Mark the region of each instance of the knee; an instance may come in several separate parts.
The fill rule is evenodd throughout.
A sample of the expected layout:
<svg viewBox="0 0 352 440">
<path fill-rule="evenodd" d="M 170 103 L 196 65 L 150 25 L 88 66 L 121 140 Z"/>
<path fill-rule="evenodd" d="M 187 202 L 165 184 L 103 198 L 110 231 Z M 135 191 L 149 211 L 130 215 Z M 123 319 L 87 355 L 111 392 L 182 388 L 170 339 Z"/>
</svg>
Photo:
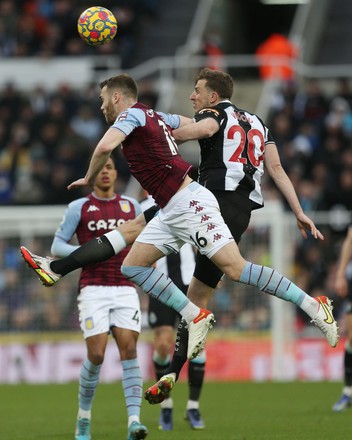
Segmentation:
<svg viewBox="0 0 352 440">
<path fill-rule="evenodd" d="M 91 352 L 93 353 L 88 353 L 88 358 L 95 366 L 103 364 L 104 360 L 104 353 L 100 352 Z"/>
<path fill-rule="evenodd" d="M 161 341 L 156 341 L 155 346 L 155 350 L 158 354 L 159 357 L 165 359 L 170 353 L 171 349 L 171 345 L 168 340 L 163 340 Z"/>
<path fill-rule="evenodd" d="M 164 332 L 158 335 L 155 338 L 154 348 L 157 353 L 159 357 L 164 359 L 170 354 L 173 342 L 173 334 L 170 334 L 170 332 Z"/>
<path fill-rule="evenodd" d="M 120 357 L 122 361 L 125 360 L 129 360 L 137 358 L 137 352 L 135 344 L 134 346 L 130 345 L 131 346 L 124 347 L 120 349 Z"/>
<path fill-rule="evenodd" d="M 227 276 L 229 278 L 233 281 L 238 282 L 240 278 L 241 272 L 238 268 L 237 266 L 229 266 L 225 268 L 224 272 Z"/>
</svg>

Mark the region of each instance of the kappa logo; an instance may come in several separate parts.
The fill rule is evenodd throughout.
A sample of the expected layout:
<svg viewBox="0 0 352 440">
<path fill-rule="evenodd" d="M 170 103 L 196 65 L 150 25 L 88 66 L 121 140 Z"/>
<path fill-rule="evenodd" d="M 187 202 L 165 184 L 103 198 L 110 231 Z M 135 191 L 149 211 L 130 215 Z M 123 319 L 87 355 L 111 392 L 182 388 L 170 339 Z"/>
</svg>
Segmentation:
<svg viewBox="0 0 352 440">
<path fill-rule="evenodd" d="M 205 222 L 211 219 L 211 217 L 205 214 L 203 215 L 202 215 L 201 219 L 201 223 Z"/>
<path fill-rule="evenodd" d="M 221 239 L 223 236 L 224 235 L 220 234 L 216 233 L 218 234 L 214 234 L 213 238 L 213 242 L 214 242 Z"/>
<path fill-rule="evenodd" d="M 195 210 L 195 214 L 196 213 L 200 212 L 204 210 L 204 207 L 200 206 L 197 206 Z"/>
<path fill-rule="evenodd" d="M 207 226 L 207 232 L 211 230 L 215 229 L 215 225 L 211 223 L 210 222 Z"/>
<path fill-rule="evenodd" d="M 101 210 L 96 206 L 94 205 L 90 205 L 87 210 L 87 212 L 93 212 Z"/>
</svg>

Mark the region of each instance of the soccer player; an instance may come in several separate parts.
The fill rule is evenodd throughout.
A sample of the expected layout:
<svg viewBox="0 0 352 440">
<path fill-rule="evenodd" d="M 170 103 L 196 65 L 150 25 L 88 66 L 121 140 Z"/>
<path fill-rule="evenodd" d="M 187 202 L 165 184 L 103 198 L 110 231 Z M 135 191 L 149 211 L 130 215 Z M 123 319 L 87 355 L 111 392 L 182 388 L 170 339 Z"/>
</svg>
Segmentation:
<svg viewBox="0 0 352 440">
<path fill-rule="evenodd" d="M 194 90 L 190 97 L 195 112 L 194 123 L 172 131 L 178 143 L 198 139 L 201 152 L 199 171 L 199 182 L 210 190 L 216 197 L 223 217 L 238 244 L 249 223 L 252 210 L 261 208 L 264 204 L 261 189 L 261 177 L 264 171 L 264 166 L 289 204 L 296 217 L 298 226 L 303 237 L 307 237 L 306 231 L 310 231 L 315 238 L 324 239 L 311 220 L 304 213 L 292 184 L 282 167 L 276 146 L 269 130 L 259 117 L 235 106 L 230 100 L 233 92 L 233 80 L 227 73 L 203 68 L 196 78 Z M 239 281 L 260 286 L 261 290 L 286 300 L 293 302 L 304 310 L 324 333 L 330 345 L 335 346 L 337 342 L 337 326 L 332 314 L 331 301 L 325 296 L 312 298 L 271 269 L 247 263 Z M 188 291 L 188 297 L 198 305 L 205 308 L 224 271 L 198 252 L 194 275 Z M 168 373 L 146 391 L 145 398 L 151 403 L 159 403 L 167 396 L 177 380 L 181 369 L 186 360 L 187 340 L 187 332 L 183 327 L 187 324 L 181 321 L 177 336 L 178 345 L 173 357 Z"/>
<path fill-rule="evenodd" d="M 337 326 L 332 314 L 331 301 L 326 297 L 312 298 L 284 276 L 273 269 L 246 261 L 241 255 L 234 238 L 221 216 L 217 200 L 211 191 L 191 179 L 189 173 L 192 166 L 182 159 L 169 127 L 176 129 L 190 124 L 191 131 L 199 125 L 179 115 L 159 114 L 137 102 L 137 85 L 128 74 L 122 74 L 101 82 L 102 110 L 107 121 L 111 126 L 95 148 L 86 176 L 68 185 L 69 189 L 91 184 L 114 149 L 121 144 L 132 174 L 154 199 L 160 208 L 159 212 L 147 225 L 137 238 L 126 257 L 121 268 L 123 274 L 147 293 L 179 312 L 188 324 L 189 329 L 187 357 L 192 360 L 203 350 L 207 333 L 214 321 L 214 315 L 186 298 L 170 279 L 152 266 L 159 258 L 172 252 L 177 252 L 185 242 L 197 247 L 199 253 L 212 260 L 219 270 L 234 281 L 254 286 L 262 291 L 295 304 L 307 313 L 324 334 L 331 346 L 336 346 L 338 339 Z M 232 118 L 233 128 L 224 134 L 231 147 L 226 149 L 226 162 L 228 166 L 233 165 L 235 169 L 227 175 L 225 165 L 215 181 L 232 182 L 231 176 L 241 177 L 245 181 L 251 182 L 244 194 L 253 195 L 249 203 L 259 207 L 262 203 L 258 187 L 263 168 L 264 152 L 268 151 L 272 174 L 277 174 L 281 191 L 289 198 L 302 234 L 306 237 L 306 228 L 316 238 L 323 238 L 313 223 L 302 211 L 294 191 L 280 180 L 284 172 L 277 162 L 278 156 L 269 132 L 259 118 L 233 108 L 226 115 Z M 24 258 L 44 283 L 49 278 L 56 281 L 59 277 L 47 259 L 37 256 L 22 248 Z M 109 258 L 112 251 L 117 253 L 125 244 L 118 232 L 106 238 L 111 246 L 104 246 L 104 257 Z M 206 92 L 206 97 L 214 104 L 216 95 L 221 101 L 230 99 L 232 91 L 231 77 L 225 81 L 231 88 L 222 88 L 217 92 Z M 206 123 L 204 138 L 212 137 L 216 132 L 212 123 Z M 212 180 L 210 176 L 202 180 L 207 186 Z M 243 167 L 242 172 L 234 171 L 238 166 Z M 223 163 L 222 157 L 217 157 L 217 163 Z M 230 189 L 237 189 L 230 182 Z M 218 112 L 211 109 L 209 113 Z M 216 126 L 219 132 L 219 122 Z"/>
<path fill-rule="evenodd" d="M 171 351 L 174 345 L 174 330 L 179 324 L 179 315 L 172 309 L 168 307 L 151 297 L 149 297 L 148 318 L 148 323 L 154 334 L 154 342 L 153 361 L 156 378 L 158 380 L 163 376 L 170 366 L 171 356 Z M 162 258 L 156 263 L 156 267 L 169 275 L 176 285 L 186 295 L 193 273 L 195 265 L 195 253 L 193 247 L 186 243 L 181 249 L 179 253 L 174 253 Z M 205 426 L 199 410 L 199 400 L 204 380 L 206 357 L 204 349 L 201 354 L 189 362 L 188 372 L 189 397 L 186 405 L 185 418 L 189 423 L 192 429 L 204 429 Z M 173 430 L 173 398 L 170 396 L 161 403 L 161 408 L 159 420 L 159 429 L 165 431 Z M 154 205 L 154 200 L 144 192 L 143 194 L 144 198 L 140 201 L 140 205 L 143 210 Z"/>
<path fill-rule="evenodd" d="M 335 283 L 335 288 L 338 295 L 343 298 L 347 298 L 348 302 L 348 306 L 346 311 L 347 315 L 347 330 L 348 332 L 344 355 L 344 385 L 341 398 L 333 406 L 333 411 L 338 412 L 344 411 L 348 407 L 351 405 L 352 389 L 352 281 L 351 274 L 348 275 L 347 270 L 352 260 L 352 225 L 350 225 L 346 236 L 343 242 L 340 254 L 339 262 L 337 268 Z"/>
<path fill-rule="evenodd" d="M 75 440 L 89 440 L 92 403 L 99 380 L 99 374 L 103 361 L 110 331 L 119 349 L 122 368 L 122 382 L 128 416 L 128 440 L 141 439 L 146 437 L 148 432 L 146 427 L 140 423 L 140 415 L 142 392 L 142 379 L 137 357 L 137 341 L 141 327 L 141 317 L 139 299 L 134 285 L 121 274 L 120 266 L 129 249 L 127 248 L 118 255 L 104 262 L 88 265 L 84 267 L 80 275 L 78 302 L 80 323 L 87 347 L 87 357 L 82 365 L 79 381 L 79 406 L 76 424 Z M 69 254 L 78 247 L 69 243 L 75 234 L 80 245 L 96 237 L 120 224 L 135 218 L 140 212 L 140 206 L 136 200 L 115 193 L 114 188 L 117 172 L 113 161 L 110 157 L 95 179 L 93 190 L 88 196 L 75 200 L 68 205 L 61 223 L 55 234 L 51 249 L 54 255 L 63 257 Z"/>
<path fill-rule="evenodd" d="M 134 251 L 121 268 L 123 275 L 132 282 L 140 287 L 147 293 L 178 312 L 189 323 L 189 357 L 196 357 L 204 346 L 207 334 L 214 321 L 214 316 L 210 311 L 201 309 L 190 301 L 172 282 L 169 278 L 152 267 L 155 262 L 163 256 L 178 250 L 186 241 L 199 240 L 206 254 L 211 256 L 222 246 L 232 239 L 230 233 L 221 219 L 219 227 L 215 225 L 206 233 L 201 230 L 208 227 L 209 220 L 201 224 L 201 207 L 195 207 L 195 214 L 189 208 L 180 216 L 180 199 L 191 203 L 196 192 L 203 192 L 205 198 L 212 195 L 188 176 L 192 166 L 181 158 L 168 126 L 174 127 L 192 121 L 188 118 L 166 115 L 164 120 L 153 110 L 137 102 L 137 84 L 128 74 L 121 74 L 100 83 L 102 104 L 101 109 L 107 121 L 111 126 L 99 142 L 93 154 L 86 177 L 73 182 L 67 189 L 91 185 L 114 149 L 121 144 L 132 174 L 154 199 L 161 208 L 157 217 L 153 218 L 139 236 L 140 242 L 132 244 Z M 175 223 L 168 232 L 165 219 L 162 223 L 159 218 L 164 215 L 169 217 L 176 214 L 182 227 L 180 231 Z M 24 256 L 31 267 L 42 275 L 43 269 L 36 269 L 40 261 L 31 258 L 30 252 L 23 249 Z M 207 202 L 210 215 L 214 210 L 214 220 L 221 217 L 218 211 L 214 197 L 213 204 Z M 109 242 L 115 250 L 122 244 L 122 236 L 115 236 Z M 208 246 L 204 245 L 205 241 L 209 242 Z"/>
</svg>

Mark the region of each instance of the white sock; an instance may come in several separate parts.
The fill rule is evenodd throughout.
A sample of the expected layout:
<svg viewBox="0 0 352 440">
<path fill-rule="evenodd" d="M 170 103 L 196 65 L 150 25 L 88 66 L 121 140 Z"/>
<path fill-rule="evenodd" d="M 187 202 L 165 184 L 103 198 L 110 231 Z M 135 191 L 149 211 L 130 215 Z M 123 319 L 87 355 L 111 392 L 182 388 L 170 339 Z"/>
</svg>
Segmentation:
<svg viewBox="0 0 352 440">
<path fill-rule="evenodd" d="M 166 408 L 168 409 L 172 409 L 173 407 L 173 399 L 170 397 L 166 399 L 160 404 L 161 408 L 166 409 Z"/>
<path fill-rule="evenodd" d="M 171 361 L 171 357 L 172 356 L 168 355 L 164 358 L 160 357 L 160 356 L 155 350 L 153 353 L 153 361 L 160 365 L 164 366 L 165 365 L 169 365 Z"/>
<path fill-rule="evenodd" d="M 128 428 L 134 421 L 139 422 L 140 420 L 139 416 L 135 415 L 132 415 L 128 417 Z"/>
<path fill-rule="evenodd" d="M 185 319 L 188 324 L 198 316 L 200 312 L 200 308 L 191 302 L 189 302 L 180 312 L 181 316 Z"/>
<path fill-rule="evenodd" d="M 80 408 L 79 409 L 78 414 L 78 418 L 85 418 L 90 419 L 91 417 L 91 411 L 89 410 L 84 410 Z"/>
<path fill-rule="evenodd" d="M 314 318 L 318 311 L 320 306 L 318 302 L 312 297 L 306 294 L 300 306 L 301 309 L 307 313 L 310 318 Z"/>
<path fill-rule="evenodd" d="M 188 410 L 195 409 L 199 409 L 199 402 L 197 401 L 192 400 L 188 400 L 187 403 L 186 409 Z"/>
<path fill-rule="evenodd" d="M 107 238 L 114 250 L 116 255 L 123 250 L 126 246 L 126 242 L 122 234 L 117 230 L 113 230 L 103 235 Z"/>
<path fill-rule="evenodd" d="M 352 396 L 352 387 L 350 386 L 346 386 L 344 387 L 343 388 L 343 394 L 351 398 Z"/>
</svg>

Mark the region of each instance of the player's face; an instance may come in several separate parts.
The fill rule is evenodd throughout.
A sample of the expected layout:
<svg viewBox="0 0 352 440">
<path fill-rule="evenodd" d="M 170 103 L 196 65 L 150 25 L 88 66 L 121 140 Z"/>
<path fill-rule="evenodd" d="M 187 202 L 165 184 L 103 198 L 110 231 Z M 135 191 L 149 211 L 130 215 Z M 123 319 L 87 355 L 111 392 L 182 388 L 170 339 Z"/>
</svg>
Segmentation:
<svg viewBox="0 0 352 440">
<path fill-rule="evenodd" d="M 111 125 L 115 122 L 118 113 L 113 103 L 113 94 L 109 93 L 106 86 L 104 86 L 101 91 L 100 96 L 100 97 L 102 101 L 101 109 L 108 124 Z"/>
<path fill-rule="evenodd" d="M 108 190 L 113 188 L 114 186 L 115 181 L 117 177 L 117 172 L 113 162 L 112 159 L 109 159 L 98 175 L 95 181 L 95 185 L 94 186 L 102 191 L 108 191 Z"/>
<path fill-rule="evenodd" d="M 202 109 L 208 107 L 210 107 L 215 104 L 213 104 L 213 96 L 214 92 L 213 92 L 206 87 L 206 80 L 198 80 L 195 86 L 195 88 L 189 98 L 192 102 L 195 113 Z"/>
</svg>

